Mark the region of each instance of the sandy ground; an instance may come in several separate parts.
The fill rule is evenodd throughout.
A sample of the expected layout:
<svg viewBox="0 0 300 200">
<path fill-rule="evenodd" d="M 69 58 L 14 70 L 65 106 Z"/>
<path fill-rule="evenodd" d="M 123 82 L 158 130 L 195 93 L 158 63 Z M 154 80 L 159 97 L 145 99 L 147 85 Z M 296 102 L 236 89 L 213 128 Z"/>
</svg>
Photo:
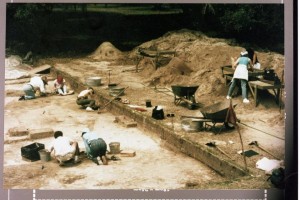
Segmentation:
<svg viewBox="0 0 300 200">
<path fill-rule="evenodd" d="M 114 161 L 110 161 L 108 166 L 100 165 L 98 166 L 86 158 L 84 154 L 80 156 L 83 162 L 75 166 L 59 167 L 54 159 L 48 162 L 37 161 L 35 162 L 30 162 L 22 160 L 20 151 L 21 147 L 36 142 L 44 144 L 48 147 L 53 138 L 40 139 L 9 144 L 4 145 L 4 188 L 30 189 L 34 188 L 47 189 L 121 189 L 146 188 L 166 188 L 170 189 L 183 188 L 188 183 L 197 181 L 200 176 L 202 182 L 208 182 L 214 180 L 220 180 L 224 179 L 203 164 L 179 152 L 172 151 L 165 148 L 161 140 L 144 131 L 137 128 L 125 128 L 120 124 L 114 123 L 115 116 L 107 112 L 99 114 L 82 110 L 75 104 L 76 94 L 68 96 L 54 96 L 27 101 L 17 101 L 18 97 L 11 97 L 6 99 L 5 114 L 5 132 L 12 127 L 24 126 L 30 129 L 41 128 L 50 128 L 63 131 L 65 135 L 74 140 L 78 141 L 81 150 L 84 150 L 84 145 L 80 138 L 81 130 L 86 127 L 90 127 L 92 129 L 109 144 L 111 142 L 120 142 L 122 150 L 133 150 L 137 153 L 135 157 L 118 157 L 122 160 Z M 31 123 L 27 122 L 30 117 Z"/>
<path fill-rule="evenodd" d="M 136 151 L 137 155 L 131 158 L 123 158 L 119 161 L 111 161 L 108 166 L 97 166 L 88 159 L 75 167 L 61 168 L 53 161 L 46 163 L 37 162 L 29 163 L 21 160 L 20 153 L 21 146 L 33 142 L 29 141 L 13 144 L 4 144 L 4 183 L 7 188 L 116 188 L 177 188 L 215 188 L 219 189 L 234 188 L 250 188 L 257 189 L 274 187 L 267 180 L 267 176 L 264 171 L 256 168 L 256 162 L 265 157 L 270 159 L 285 160 L 285 146 L 284 105 L 281 110 L 274 100 L 271 90 L 260 93 L 260 103 L 258 107 L 254 106 L 253 98 L 249 92 L 250 104 L 243 104 L 240 96 L 234 97 L 232 102 L 236 105 L 235 112 L 240 121 L 239 126 L 245 150 L 255 150 L 258 155 L 247 158 L 247 164 L 252 176 L 242 178 L 238 180 L 229 180 L 219 176 L 200 162 L 173 150 L 168 150 L 160 139 L 144 130 L 133 128 L 124 128 L 119 124 L 113 123 L 115 117 L 107 112 L 99 114 L 87 112 L 79 109 L 75 102 L 76 95 L 62 97 L 54 96 L 28 101 L 17 102 L 17 96 L 23 94 L 20 90 L 22 85 L 6 84 L 5 113 L 5 134 L 10 127 L 25 126 L 29 128 L 51 127 L 56 130 L 61 130 L 70 137 L 79 141 L 82 148 L 83 146 L 78 133 L 87 126 L 93 129 L 108 142 L 115 141 L 121 142 L 121 148 L 132 149 Z M 230 56 L 238 55 L 242 48 L 228 45 L 225 40 L 208 38 L 200 34 L 187 31 L 179 31 L 145 43 L 140 47 L 170 50 L 176 50 L 176 57 L 164 59 L 164 65 L 155 70 L 155 59 L 137 57 L 137 49 L 125 53 L 106 43 L 102 45 L 89 57 L 70 59 L 49 59 L 40 61 L 40 65 L 49 64 L 85 82 L 86 78 L 93 76 L 102 76 L 102 86 L 96 87 L 109 96 L 108 83 L 116 83 L 121 87 L 129 87 L 121 98 L 129 101 L 131 105 L 139 106 L 147 110 L 144 114 L 151 115 L 153 108 L 145 108 L 145 100 L 150 99 L 153 106 L 159 105 L 163 107 L 165 114 L 173 113 L 176 117 L 163 119 L 163 123 L 174 128 L 174 132 L 193 141 L 203 144 L 214 141 L 225 152 L 230 156 L 230 160 L 244 167 L 243 157 L 236 152 L 242 150 L 239 135 L 236 129 L 224 129 L 218 135 L 209 129 L 195 132 L 188 132 L 183 129 L 181 116 L 187 116 L 202 117 L 201 109 L 219 102 L 223 102 L 229 105 L 229 101 L 225 97 L 228 90 L 219 67 L 230 64 Z M 194 96 L 200 107 L 191 111 L 183 102 L 179 106 L 174 105 L 174 94 L 169 90 L 173 84 L 194 85 L 200 85 Z M 257 52 L 264 69 L 272 65 L 279 77 L 283 74 L 284 56 L 275 53 Z M 252 145 L 247 145 L 253 141 L 257 141 L 259 146 L 272 153 L 271 155 Z M 211 149 L 217 155 L 229 159 L 216 149 Z M 139 71 L 135 71 L 137 62 L 140 58 Z M 48 143 L 51 139 L 38 140 L 42 143 Z M 17 180 L 21 178 L 28 181 L 22 183 Z M 217 128 L 222 127 L 222 123 L 216 123 Z M 96 170 L 86 170 L 87 167 Z M 37 172 L 32 174 L 32 169 Z"/>
</svg>

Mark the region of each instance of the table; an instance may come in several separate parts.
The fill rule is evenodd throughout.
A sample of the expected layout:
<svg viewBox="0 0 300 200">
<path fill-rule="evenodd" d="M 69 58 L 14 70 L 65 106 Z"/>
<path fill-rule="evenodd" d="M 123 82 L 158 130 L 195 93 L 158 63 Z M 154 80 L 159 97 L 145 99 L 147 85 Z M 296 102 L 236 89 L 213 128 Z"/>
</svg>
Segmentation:
<svg viewBox="0 0 300 200">
<path fill-rule="evenodd" d="M 225 78 L 225 86 L 229 85 L 228 84 L 232 79 L 235 69 L 233 69 L 231 65 L 226 65 L 228 66 L 222 66 L 221 68 L 223 77 Z M 264 70 L 255 69 L 252 71 L 248 71 L 249 80 L 254 79 L 255 79 L 260 76 L 264 75 Z"/>
<path fill-rule="evenodd" d="M 171 51 L 165 50 L 150 50 L 142 48 L 139 48 L 138 51 L 139 56 L 138 61 L 136 67 L 136 71 L 138 71 L 138 66 L 140 62 L 144 57 L 148 57 L 156 59 L 155 60 L 155 64 L 156 70 L 158 67 L 158 62 L 159 58 L 164 56 L 167 55 L 173 55 L 174 58 L 176 55 L 176 51 L 169 50 Z"/>
<path fill-rule="evenodd" d="M 235 70 L 236 69 L 233 69 L 231 65 L 226 65 L 228 66 L 223 66 L 221 67 L 222 73 L 222 75 L 233 75 Z M 255 69 L 252 71 L 249 70 L 248 72 L 248 76 L 251 77 L 255 77 L 264 75 L 264 70 L 259 69 Z"/>
<path fill-rule="evenodd" d="M 266 82 L 258 80 L 254 81 L 249 81 L 248 84 L 251 92 L 254 98 L 256 108 L 259 102 L 258 101 L 257 89 L 264 90 L 269 90 L 269 89 L 273 90 L 273 91 L 275 95 L 275 100 L 278 105 L 280 104 L 280 93 L 282 88 L 284 88 L 284 86 L 283 84 L 279 84 L 275 85 L 271 83 Z"/>
</svg>

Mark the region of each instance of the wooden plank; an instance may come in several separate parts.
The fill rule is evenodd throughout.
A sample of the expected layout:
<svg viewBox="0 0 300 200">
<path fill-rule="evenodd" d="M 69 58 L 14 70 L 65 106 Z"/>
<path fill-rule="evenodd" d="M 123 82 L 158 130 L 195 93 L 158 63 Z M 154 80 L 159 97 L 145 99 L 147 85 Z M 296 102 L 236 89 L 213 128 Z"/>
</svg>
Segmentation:
<svg viewBox="0 0 300 200">
<path fill-rule="evenodd" d="M 125 157 L 134 157 L 136 154 L 136 152 L 132 150 L 122 150 L 121 149 L 120 156 Z"/>
<path fill-rule="evenodd" d="M 267 87 L 274 86 L 269 83 L 264 82 L 260 81 L 249 81 L 249 84 L 252 85 L 256 85 L 262 87 Z"/>
<path fill-rule="evenodd" d="M 37 67 L 29 71 L 29 74 L 32 75 L 37 73 L 42 72 L 51 68 L 51 66 L 49 65 L 44 65 Z"/>
<path fill-rule="evenodd" d="M 249 84 L 252 86 L 256 85 L 259 89 L 275 89 L 282 88 L 285 86 L 281 85 L 273 85 L 269 83 L 264 82 L 257 80 L 259 81 L 249 81 Z"/>
</svg>

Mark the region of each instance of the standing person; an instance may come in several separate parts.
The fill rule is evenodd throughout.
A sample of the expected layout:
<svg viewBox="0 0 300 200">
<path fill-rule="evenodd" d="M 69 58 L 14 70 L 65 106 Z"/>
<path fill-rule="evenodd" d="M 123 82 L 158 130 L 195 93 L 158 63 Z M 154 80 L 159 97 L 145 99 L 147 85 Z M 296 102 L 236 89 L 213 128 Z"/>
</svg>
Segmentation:
<svg viewBox="0 0 300 200">
<path fill-rule="evenodd" d="M 253 68 L 256 69 L 260 69 L 261 67 L 261 65 L 259 61 L 258 62 L 258 58 L 256 52 L 251 48 L 247 48 L 246 51 L 248 52 L 248 56 L 251 60 L 253 64 Z"/>
<path fill-rule="evenodd" d="M 94 93 L 94 91 L 92 87 L 90 87 L 85 90 L 81 91 L 77 97 L 76 103 L 81 106 L 86 108 L 87 111 L 93 111 L 96 106 L 95 105 L 95 100 L 92 99 L 92 97 Z"/>
<path fill-rule="evenodd" d="M 243 103 L 249 103 L 249 101 L 247 97 L 247 90 L 248 72 L 248 67 L 249 65 L 251 70 L 253 65 L 253 64 L 251 60 L 248 57 L 248 52 L 246 51 L 242 51 L 240 56 L 233 64 L 233 68 L 237 67 L 236 68 L 232 79 L 232 82 L 229 88 L 229 90 L 226 98 L 231 100 L 231 96 L 236 85 L 239 79 L 241 81 L 242 95 L 243 99 Z"/>
<path fill-rule="evenodd" d="M 74 164 L 80 162 L 78 158 L 80 152 L 79 150 L 78 143 L 69 139 L 68 137 L 63 136 L 63 135 L 62 131 L 55 131 L 54 133 L 54 137 L 55 139 L 50 146 L 49 150 L 50 152 L 54 151 L 54 155 L 57 160 L 60 164 L 58 165 L 62 166 L 64 165 L 66 161 L 71 161 L 69 160 L 74 159 Z"/>
<path fill-rule="evenodd" d="M 100 138 L 93 132 L 92 132 L 87 128 L 85 128 L 82 132 L 82 137 L 85 147 L 88 158 L 90 159 L 98 165 L 99 165 L 98 157 L 101 160 L 104 165 L 106 165 L 108 164 L 106 156 L 107 146 L 106 142 L 101 138 Z"/>
<path fill-rule="evenodd" d="M 65 83 L 66 83 L 65 79 L 60 75 L 57 75 L 57 79 L 54 80 L 54 84 L 55 92 L 59 94 L 60 95 L 64 96 L 67 95 L 67 87 Z"/>
<path fill-rule="evenodd" d="M 24 100 L 35 99 L 36 97 L 36 92 L 39 91 L 41 96 L 46 96 L 46 90 L 45 86 L 48 85 L 48 80 L 46 76 L 36 76 L 31 78 L 29 83 L 28 83 L 23 86 L 23 90 L 25 94 L 19 98 L 19 102 L 20 100 Z"/>
</svg>

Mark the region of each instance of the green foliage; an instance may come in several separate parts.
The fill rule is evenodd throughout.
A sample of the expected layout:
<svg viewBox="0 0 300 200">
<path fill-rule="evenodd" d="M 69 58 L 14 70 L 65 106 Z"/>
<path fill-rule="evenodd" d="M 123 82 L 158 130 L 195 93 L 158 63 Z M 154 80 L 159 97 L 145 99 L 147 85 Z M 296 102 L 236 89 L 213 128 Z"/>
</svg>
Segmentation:
<svg viewBox="0 0 300 200">
<path fill-rule="evenodd" d="M 78 46 L 86 51 L 103 41 L 108 40 L 118 45 L 125 44 L 138 44 L 158 37 L 169 31 L 178 30 L 183 28 L 200 31 L 214 37 L 233 39 L 239 44 L 246 43 L 264 48 L 283 50 L 284 20 L 283 4 L 191 4 L 93 4 L 59 3 L 61 4 L 43 3 L 7 3 L 7 25 L 6 29 L 7 41 L 7 46 L 18 43 L 17 49 L 20 50 L 21 44 L 26 51 L 33 49 L 40 52 L 51 51 L 79 51 Z"/>
<path fill-rule="evenodd" d="M 283 25 L 283 17 L 282 12 L 277 12 L 278 8 L 273 5 L 240 5 L 238 6 L 230 7 L 226 9 L 223 16 L 220 16 L 220 22 L 222 25 L 224 31 L 230 33 L 235 32 L 240 33 L 251 32 L 255 29 L 262 29 L 262 33 L 265 30 L 269 31 L 275 28 L 273 27 L 278 27 L 278 24 Z M 282 16 L 281 20 L 278 16 Z"/>
</svg>

